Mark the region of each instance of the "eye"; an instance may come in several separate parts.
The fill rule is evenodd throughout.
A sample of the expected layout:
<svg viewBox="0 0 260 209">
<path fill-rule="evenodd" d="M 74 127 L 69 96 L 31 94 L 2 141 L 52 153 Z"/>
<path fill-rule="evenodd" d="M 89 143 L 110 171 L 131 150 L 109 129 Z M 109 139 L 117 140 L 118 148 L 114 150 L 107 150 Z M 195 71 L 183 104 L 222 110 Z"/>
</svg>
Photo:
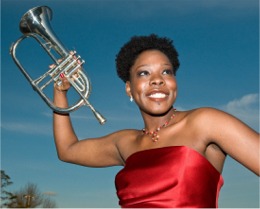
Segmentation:
<svg viewBox="0 0 260 209">
<path fill-rule="evenodd" d="M 168 75 L 173 75 L 174 74 L 172 69 L 167 69 L 163 70 L 163 73 L 161 74 Z"/>
<path fill-rule="evenodd" d="M 149 72 L 145 70 L 141 71 L 136 74 L 139 76 L 145 76 L 149 75 Z"/>
</svg>

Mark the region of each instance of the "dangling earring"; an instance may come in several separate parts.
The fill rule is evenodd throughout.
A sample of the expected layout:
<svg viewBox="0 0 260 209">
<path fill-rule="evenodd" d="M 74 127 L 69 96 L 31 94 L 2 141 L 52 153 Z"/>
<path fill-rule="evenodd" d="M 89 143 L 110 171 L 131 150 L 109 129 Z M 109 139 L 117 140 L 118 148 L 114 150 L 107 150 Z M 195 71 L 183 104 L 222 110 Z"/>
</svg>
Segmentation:
<svg viewBox="0 0 260 209">
<path fill-rule="evenodd" d="M 133 102 L 133 98 L 134 97 L 130 96 L 130 102 Z"/>
</svg>

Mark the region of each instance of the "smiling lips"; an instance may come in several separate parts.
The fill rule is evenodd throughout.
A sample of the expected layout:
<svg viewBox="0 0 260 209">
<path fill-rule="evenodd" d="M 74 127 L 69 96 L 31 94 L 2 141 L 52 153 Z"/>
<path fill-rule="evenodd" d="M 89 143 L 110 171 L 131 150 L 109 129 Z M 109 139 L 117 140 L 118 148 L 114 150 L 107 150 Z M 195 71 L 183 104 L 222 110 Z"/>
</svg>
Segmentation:
<svg viewBox="0 0 260 209">
<path fill-rule="evenodd" d="M 167 97 L 168 95 L 162 92 L 154 92 L 148 95 L 149 98 L 158 99 L 162 99 Z"/>
</svg>

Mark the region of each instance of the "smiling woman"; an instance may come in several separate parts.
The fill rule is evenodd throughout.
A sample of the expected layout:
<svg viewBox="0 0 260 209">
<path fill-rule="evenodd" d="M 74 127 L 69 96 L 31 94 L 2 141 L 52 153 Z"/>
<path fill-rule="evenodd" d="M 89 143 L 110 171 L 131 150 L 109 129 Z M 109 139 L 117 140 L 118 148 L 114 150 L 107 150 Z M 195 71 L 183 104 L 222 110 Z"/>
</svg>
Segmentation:
<svg viewBox="0 0 260 209">
<path fill-rule="evenodd" d="M 9 51 L 11 43 L 21 35 L 18 24 L 22 16 L 28 9 L 43 5 L 49 6 L 53 12 L 51 23 L 58 36 L 69 49 L 75 49 L 86 61 L 85 70 L 91 79 L 92 89 L 90 100 L 107 118 L 108 122 L 103 126 L 99 125 L 88 108 L 81 108 L 70 115 L 75 132 L 79 139 L 102 136 L 115 131 L 131 128 L 138 130 L 140 134 L 145 126 L 137 105 L 130 102 L 125 90 L 125 83 L 116 77 L 115 56 L 121 47 L 134 35 L 147 35 L 154 33 L 174 40 L 174 44 L 179 54 L 180 66 L 175 77 L 178 87 L 177 99 L 174 104 L 176 110 L 174 119 L 165 118 L 159 126 L 170 120 L 170 124 L 178 119 L 178 113 L 190 109 L 206 106 L 214 107 L 232 114 L 259 132 L 259 0 L 246 1 L 242 0 L 173 0 L 155 0 L 151 1 L 137 0 L 130 1 L 114 0 L 101 0 L 97 1 L 87 0 L 37 0 L 1 0 L 1 39 L 1 138 L 1 166 L 11 177 L 14 183 L 9 190 L 16 191 L 27 182 L 35 182 L 46 191 L 54 191 L 58 194 L 55 198 L 59 207 L 84 208 L 98 208 L 108 207 L 113 208 L 118 206 L 114 183 L 114 176 L 122 166 L 116 166 L 108 168 L 91 168 L 60 162 L 55 153 L 52 131 L 52 113 L 31 88 L 12 61 Z M 259 178 L 235 160 L 227 156 L 222 173 L 225 182 L 219 195 L 219 206 L 223 208 L 259 208 Z M 46 72 L 51 62 L 42 49 L 33 42 L 33 47 L 23 49 L 29 53 L 19 53 L 21 60 L 31 64 L 28 69 L 34 74 Z M 170 125 L 158 131 L 159 140 L 155 143 L 150 135 L 145 138 L 153 144 L 162 143 L 165 137 L 164 133 Z M 72 100 L 73 89 L 68 89 L 67 98 Z"/>
<path fill-rule="evenodd" d="M 230 156 L 259 176 L 258 152 L 259 140 L 259 134 L 234 117 L 224 112 L 211 108 L 202 108 L 186 111 L 178 111 L 173 108 L 177 95 L 177 84 L 175 75 L 179 66 L 178 55 L 170 39 L 153 35 L 146 36 L 135 36 L 125 45 L 121 49 L 116 59 L 118 76 L 126 83 L 126 94 L 134 100 L 139 109 L 146 127 L 142 130 L 136 130 L 130 129 L 118 131 L 103 137 L 79 140 L 74 131 L 71 123 L 69 114 L 62 115 L 54 111 L 54 134 L 59 160 L 90 167 L 103 167 L 120 165 L 125 167 L 118 173 L 115 180 L 120 207 L 202 207 L 209 208 L 218 206 L 218 197 L 223 182 L 222 171 L 226 155 Z M 54 102 L 59 108 L 68 106 L 66 94 L 70 86 L 66 78 L 61 76 L 62 85 L 54 88 Z"/>
</svg>

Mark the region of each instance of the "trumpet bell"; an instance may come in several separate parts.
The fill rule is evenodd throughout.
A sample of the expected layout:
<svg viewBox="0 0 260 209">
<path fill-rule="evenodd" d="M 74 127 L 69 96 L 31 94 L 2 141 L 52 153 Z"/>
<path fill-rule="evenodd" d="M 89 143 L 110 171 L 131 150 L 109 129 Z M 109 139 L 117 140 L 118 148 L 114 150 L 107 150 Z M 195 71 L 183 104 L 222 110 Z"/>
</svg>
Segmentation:
<svg viewBox="0 0 260 209">
<path fill-rule="evenodd" d="M 40 28 L 39 26 L 41 22 L 48 23 L 51 21 L 52 17 L 52 11 L 49 7 L 45 6 L 41 6 L 43 7 L 36 7 L 31 9 L 23 15 L 20 21 L 20 31 L 24 34 L 34 32 L 34 33 Z M 39 34 L 44 34 L 41 32 L 39 32 Z M 50 28 L 50 24 L 49 26 L 47 28 Z M 46 28 L 47 27 L 45 25 L 44 28 Z"/>
<path fill-rule="evenodd" d="M 45 6 L 40 6 L 42 7 L 36 7 L 31 9 L 23 15 L 20 21 L 19 27 L 21 32 L 26 35 L 27 34 L 31 33 L 36 34 L 46 41 L 46 42 L 49 46 L 54 47 L 57 52 L 61 57 L 65 57 L 69 54 L 69 50 L 65 47 L 57 37 L 57 36 L 51 26 L 50 22 L 52 19 L 52 11 L 49 7 Z M 56 58 L 53 60 L 56 61 Z"/>
</svg>

